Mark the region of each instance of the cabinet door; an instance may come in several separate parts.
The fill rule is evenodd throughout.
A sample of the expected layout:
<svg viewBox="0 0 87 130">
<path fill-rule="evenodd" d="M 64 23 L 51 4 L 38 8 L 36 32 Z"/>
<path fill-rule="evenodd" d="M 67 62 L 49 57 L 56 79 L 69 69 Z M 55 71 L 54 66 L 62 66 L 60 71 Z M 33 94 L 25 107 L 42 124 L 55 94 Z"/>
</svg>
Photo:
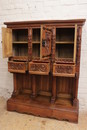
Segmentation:
<svg viewBox="0 0 87 130">
<path fill-rule="evenodd" d="M 12 29 L 6 28 L 2 28 L 2 44 L 3 58 L 4 58 L 12 56 Z"/>
<path fill-rule="evenodd" d="M 44 26 L 42 26 L 41 29 L 41 45 L 40 58 L 44 58 L 52 56 L 51 55 L 51 42 L 52 30 Z"/>
</svg>

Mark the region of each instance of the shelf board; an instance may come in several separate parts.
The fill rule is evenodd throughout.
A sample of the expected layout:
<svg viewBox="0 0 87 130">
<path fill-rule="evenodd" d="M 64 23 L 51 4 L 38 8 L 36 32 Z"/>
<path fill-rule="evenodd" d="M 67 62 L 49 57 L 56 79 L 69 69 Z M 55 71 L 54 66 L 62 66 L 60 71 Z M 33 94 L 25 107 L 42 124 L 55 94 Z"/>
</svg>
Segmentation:
<svg viewBox="0 0 87 130">
<path fill-rule="evenodd" d="M 40 41 L 32 41 L 32 44 L 40 44 Z"/>
<path fill-rule="evenodd" d="M 71 107 L 72 105 L 72 100 L 70 99 L 58 98 L 57 98 L 55 102 L 56 105 L 69 106 Z"/>
<path fill-rule="evenodd" d="M 74 44 L 74 41 L 56 41 L 56 44 Z"/>
<path fill-rule="evenodd" d="M 13 44 L 28 44 L 28 41 L 13 41 Z"/>
<path fill-rule="evenodd" d="M 55 104 L 58 105 L 71 106 L 72 106 L 72 95 L 70 94 L 65 94 L 59 93 L 58 95 L 57 93 L 57 98 Z"/>
</svg>

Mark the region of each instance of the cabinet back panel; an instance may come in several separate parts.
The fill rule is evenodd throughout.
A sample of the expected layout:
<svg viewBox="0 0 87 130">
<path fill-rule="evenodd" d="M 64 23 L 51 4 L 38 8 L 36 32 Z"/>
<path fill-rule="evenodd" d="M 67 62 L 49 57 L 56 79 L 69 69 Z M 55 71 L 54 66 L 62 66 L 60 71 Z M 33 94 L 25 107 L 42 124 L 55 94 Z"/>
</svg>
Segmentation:
<svg viewBox="0 0 87 130">
<path fill-rule="evenodd" d="M 40 29 L 38 27 L 37 29 L 33 29 L 32 32 L 32 41 L 40 41 Z"/>
<path fill-rule="evenodd" d="M 17 79 L 16 77 L 17 85 L 17 87 L 23 89 L 31 89 L 31 75 L 27 74 L 16 74 Z"/>
<path fill-rule="evenodd" d="M 28 44 L 14 44 L 13 47 L 13 56 L 28 56 Z"/>
<path fill-rule="evenodd" d="M 33 51 L 32 54 L 33 52 L 33 57 L 40 57 L 40 44 L 33 44 Z"/>
<path fill-rule="evenodd" d="M 58 77 L 60 78 L 58 78 L 57 76 L 57 94 L 61 93 L 66 94 L 71 94 L 72 95 L 73 94 L 74 82 L 74 78 Z"/>
<path fill-rule="evenodd" d="M 13 34 L 12 32 L 13 36 L 13 41 L 28 41 L 28 30 L 26 29 L 16 29 L 18 30 L 13 30 Z"/>
<path fill-rule="evenodd" d="M 51 76 L 47 75 L 43 76 L 41 76 L 41 81 L 40 90 L 42 91 L 46 91 L 47 92 L 51 91 L 52 86 L 50 85 L 52 85 L 52 81 Z"/>
<path fill-rule="evenodd" d="M 51 92 L 52 86 L 52 76 L 44 75 L 35 75 L 35 80 L 36 84 L 35 84 L 38 91 L 38 92 L 42 91 L 47 92 Z"/>
<path fill-rule="evenodd" d="M 60 45 L 56 44 L 56 57 L 63 58 L 73 58 L 74 45 L 72 44 L 58 44 Z"/>
<path fill-rule="evenodd" d="M 72 28 L 57 28 L 56 31 L 56 41 L 74 41 L 74 29 Z"/>
</svg>

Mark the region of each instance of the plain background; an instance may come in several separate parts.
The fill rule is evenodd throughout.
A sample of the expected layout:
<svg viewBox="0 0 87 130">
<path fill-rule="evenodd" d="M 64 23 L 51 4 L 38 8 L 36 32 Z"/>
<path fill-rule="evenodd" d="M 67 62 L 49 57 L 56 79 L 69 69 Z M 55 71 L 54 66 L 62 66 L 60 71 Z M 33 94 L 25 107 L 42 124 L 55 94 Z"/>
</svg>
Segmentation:
<svg viewBox="0 0 87 130">
<path fill-rule="evenodd" d="M 12 74 L 8 72 L 7 63 L 7 59 L 3 59 L 2 56 L 2 33 L 1 28 L 6 26 L 3 23 L 5 22 L 14 21 L 21 21 L 40 20 L 52 20 L 73 19 L 87 19 L 87 0 L 0 0 L 0 96 L 2 96 L 6 98 L 6 99 L 10 97 L 13 89 L 13 76 Z M 80 71 L 79 88 L 78 96 L 80 103 L 80 110 L 82 111 L 86 111 L 87 107 L 87 21 L 83 27 L 82 34 L 81 57 L 81 62 Z"/>
</svg>

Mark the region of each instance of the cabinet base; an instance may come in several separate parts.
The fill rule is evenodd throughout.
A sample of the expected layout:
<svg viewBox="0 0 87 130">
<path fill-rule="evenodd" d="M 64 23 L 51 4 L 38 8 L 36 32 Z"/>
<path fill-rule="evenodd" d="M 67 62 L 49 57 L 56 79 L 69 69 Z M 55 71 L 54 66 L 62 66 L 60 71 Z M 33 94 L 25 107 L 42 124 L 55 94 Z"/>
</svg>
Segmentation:
<svg viewBox="0 0 87 130">
<path fill-rule="evenodd" d="M 55 102 L 54 104 L 50 103 L 50 99 L 47 97 L 45 97 L 45 100 L 43 97 L 41 98 L 42 97 L 35 99 L 37 98 L 33 99 L 30 97 L 32 96 L 26 95 L 19 95 L 15 97 L 11 97 L 7 102 L 7 110 L 10 111 L 16 111 L 22 113 L 32 114 L 38 116 L 45 117 L 54 118 L 60 120 L 68 121 L 71 122 L 78 123 L 78 109 L 79 103 L 77 99 L 77 106 L 73 107 L 75 106 L 70 107 L 66 106 L 67 107 L 60 105 L 55 105 Z M 42 98 L 44 99 L 43 101 Z M 49 99 L 46 99 L 47 98 Z"/>
</svg>

